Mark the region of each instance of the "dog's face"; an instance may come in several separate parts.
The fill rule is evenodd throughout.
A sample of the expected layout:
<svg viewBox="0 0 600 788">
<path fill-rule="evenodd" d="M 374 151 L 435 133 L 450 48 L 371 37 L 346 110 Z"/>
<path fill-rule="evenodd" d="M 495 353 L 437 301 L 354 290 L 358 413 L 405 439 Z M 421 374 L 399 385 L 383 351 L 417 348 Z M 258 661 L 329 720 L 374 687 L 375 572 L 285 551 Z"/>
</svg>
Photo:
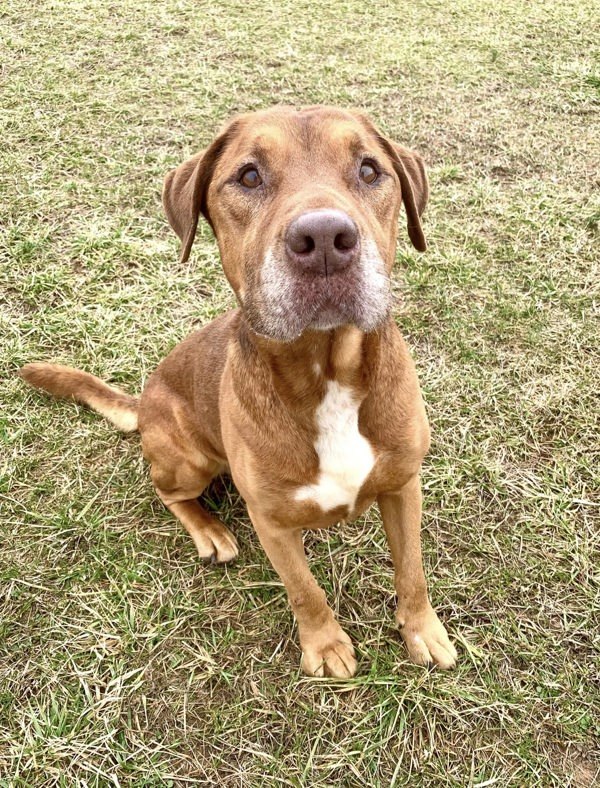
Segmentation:
<svg viewBox="0 0 600 788">
<path fill-rule="evenodd" d="M 366 331 L 374 330 L 387 316 L 390 303 L 389 275 L 394 261 L 398 215 L 402 202 L 407 212 L 409 236 L 417 249 L 426 249 L 420 221 L 427 199 L 427 182 L 421 157 L 381 136 L 369 120 L 360 113 L 326 107 L 314 107 L 299 111 L 283 107 L 240 116 L 231 121 L 210 147 L 167 175 L 163 199 L 169 221 L 183 242 L 182 259 L 188 258 L 200 213 L 211 223 L 218 242 L 224 270 L 255 332 L 279 340 L 292 340 L 308 329 L 327 329 L 351 323 Z"/>
</svg>

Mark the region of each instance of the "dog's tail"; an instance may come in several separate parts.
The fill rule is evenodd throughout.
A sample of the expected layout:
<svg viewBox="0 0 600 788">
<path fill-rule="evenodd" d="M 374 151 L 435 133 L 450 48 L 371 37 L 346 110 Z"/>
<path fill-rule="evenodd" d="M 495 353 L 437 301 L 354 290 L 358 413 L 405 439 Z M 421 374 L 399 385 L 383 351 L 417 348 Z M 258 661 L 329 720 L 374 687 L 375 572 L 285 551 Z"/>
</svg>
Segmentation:
<svg viewBox="0 0 600 788">
<path fill-rule="evenodd" d="M 124 432 L 131 432 L 138 429 L 138 412 L 139 400 L 107 384 L 100 379 L 88 373 L 63 365 L 44 363 L 30 363 L 20 369 L 19 373 L 28 383 L 57 397 L 71 398 L 88 406 L 99 413 Z"/>
</svg>

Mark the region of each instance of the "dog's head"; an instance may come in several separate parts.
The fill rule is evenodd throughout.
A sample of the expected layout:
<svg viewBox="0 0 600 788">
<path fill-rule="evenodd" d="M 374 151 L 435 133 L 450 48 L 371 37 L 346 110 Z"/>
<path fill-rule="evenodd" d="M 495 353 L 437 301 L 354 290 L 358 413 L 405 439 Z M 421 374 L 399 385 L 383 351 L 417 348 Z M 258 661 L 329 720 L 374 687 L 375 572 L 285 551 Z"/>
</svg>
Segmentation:
<svg viewBox="0 0 600 788">
<path fill-rule="evenodd" d="M 390 303 L 389 275 L 394 261 L 398 215 L 402 203 L 407 215 L 409 237 L 417 250 L 424 251 L 426 246 L 420 220 L 428 197 L 427 180 L 421 156 L 384 137 L 363 113 L 327 107 L 312 107 L 300 111 L 281 107 L 234 117 L 209 147 L 167 175 L 162 198 L 170 224 L 182 241 L 182 261 L 189 257 L 200 213 L 207 219 L 216 235 L 226 275 L 255 332 L 279 340 L 292 340 L 308 329 L 325 329 L 351 323 L 366 331 L 374 330 L 387 316 Z"/>
</svg>

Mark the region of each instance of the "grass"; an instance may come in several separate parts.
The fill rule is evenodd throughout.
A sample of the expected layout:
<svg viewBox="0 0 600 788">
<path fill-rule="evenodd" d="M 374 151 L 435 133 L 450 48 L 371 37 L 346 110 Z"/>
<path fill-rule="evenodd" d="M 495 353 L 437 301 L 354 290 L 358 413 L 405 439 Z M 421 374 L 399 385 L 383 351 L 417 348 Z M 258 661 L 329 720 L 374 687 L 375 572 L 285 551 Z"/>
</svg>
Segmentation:
<svg viewBox="0 0 600 788">
<path fill-rule="evenodd" d="M 0 304 L 1 364 L 0 461 L 0 786 L 167 786 L 592 786 L 598 777 L 598 546 L 598 388 L 599 55 L 592 0 L 413 2 L 277 2 L 65 2 L 9 0 L 3 11 L 0 179 Z M 177 263 L 177 245 L 160 208 L 160 186 L 165 172 L 208 141 L 231 113 L 278 103 L 305 104 L 317 102 L 364 106 L 390 135 L 421 150 L 429 164 L 433 192 L 425 226 L 431 251 L 419 257 L 401 236 L 397 270 L 397 319 L 414 352 L 433 427 L 434 444 L 425 468 L 424 550 L 433 601 L 461 650 L 460 666 L 450 675 L 411 666 L 393 628 L 392 567 L 376 510 L 341 530 L 307 537 L 312 567 L 360 652 L 360 674 L 351 682 L 310 680 L 299 674 L 297 636 L 282 586 L 268 564 L 233 488 L 217 483 L 209 498 L 242 542 L 241 559 L 227 569 L 200 566 L 192 542 L 154 497 L 136 437 L 124 437 L 92 413 L 27 390 L 14 372 L 31 359 L 68 362 L 137 391 L 162 357 L 191 330 L 233 305 L 208 228 L 204 227 L 189 264 Z"/>
</svg>

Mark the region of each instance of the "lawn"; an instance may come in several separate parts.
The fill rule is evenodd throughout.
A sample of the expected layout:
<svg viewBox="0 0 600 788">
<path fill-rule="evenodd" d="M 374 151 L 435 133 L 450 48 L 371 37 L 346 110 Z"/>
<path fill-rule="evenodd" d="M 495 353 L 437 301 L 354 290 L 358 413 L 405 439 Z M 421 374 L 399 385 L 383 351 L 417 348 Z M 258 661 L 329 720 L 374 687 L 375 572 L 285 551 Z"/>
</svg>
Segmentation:
<svg viewBox="0 0 600 788">
<path fill-rule="evenodd" d="M 412 2 L 246 2 L 8 0 L 2 11 L 0 86 L 0 402 L 0 786 L 345 786 L 592 786 L 599 775 L 599 364 L 600 62 L 596 3 L 591 0 Z M 360 653 L 359 676 L 349 681 L 314 680 L 300 674 L 297 634 L 283 588 L 265 557 L 234 488 L 226 480 L 213 486 L 208 499 L 241 541 L 241 557 L 229 568 L 200 565 L 192 541 L 154 495 L 136 436 L 124 436 L 92 412 L 30 391 L 14 373 L 27 361 L 52 360 L 81 367 L 136 392 L 165 353 L 192 330 L 233 305 L 209 229 L 204 225 L 188 264 L 178 264 L 178 244 L 161 210 L 160 193 L 164 173 L 204 145 L 231 114 L 276 103 L 363 106 L 389 135 L 421 151 L 429 165 L 432 194 L 425 225 L 430 251 L 419 256 L 401 233 L 395 274 L 396 318 L 414 353 L 432 424 L 433 445 L 424 469 L 424 551 L 433 602 L 460 650 L 460 663 L 454 672 L 429 671 L 410 664 L 393 624 L 392 566 L 377 510 L 342 528 L 306 537 L 312 568 Z"/>
</svg>

